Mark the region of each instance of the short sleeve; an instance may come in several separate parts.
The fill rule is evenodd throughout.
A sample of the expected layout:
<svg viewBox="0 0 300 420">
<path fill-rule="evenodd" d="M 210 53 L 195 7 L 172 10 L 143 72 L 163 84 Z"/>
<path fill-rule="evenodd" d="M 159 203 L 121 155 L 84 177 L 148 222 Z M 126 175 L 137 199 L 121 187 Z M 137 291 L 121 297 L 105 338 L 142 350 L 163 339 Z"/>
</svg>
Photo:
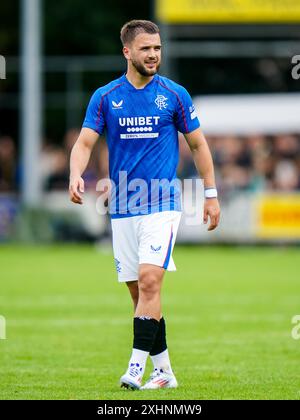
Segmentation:
<svg viewBox="0 0 300 420">
<path fill-rule="evenodd" d="M 90 128 L 95 131 L 101 135 L 103 134 L 105 128 L 104 105 L 104 99 L 99 88 L 92 96 L 88 105 L 84 121 L 82 127 Z"/>
<path fill-rule="evenodd" d="M 176 127 L 179 131 L 183 133 L 183 134 L 191 132 L 200 127 L 200 123 L 192 101 L 192 99 L 187 90 L 180 86 L 180 90 L 176 93 L 178 94 L 177 99 L 177 110 L 175 120 Z"/>
</svg>

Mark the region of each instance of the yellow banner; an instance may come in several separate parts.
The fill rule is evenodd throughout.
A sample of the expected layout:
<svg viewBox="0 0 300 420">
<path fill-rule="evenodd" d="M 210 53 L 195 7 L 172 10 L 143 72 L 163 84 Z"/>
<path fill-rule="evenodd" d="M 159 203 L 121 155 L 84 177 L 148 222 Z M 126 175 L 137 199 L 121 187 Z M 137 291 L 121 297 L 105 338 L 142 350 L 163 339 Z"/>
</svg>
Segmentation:
<svg viewBox="0 0 300 420">
<path fill-rule="evenodd" d="M 156 16 L 161 22 L 168 23 L 237 23 L 291 23 L 300 22 L 300 0 L 156 0 Z"/>
<path fill-rule="evenodd" d="M 256 213 L 257 220 L 256 218 L 257 235 L 261 238 L 275 238 L 282 239 L 289 238 L 300 239 L 300 194 L 287 194 L 285 195 L 275 194 L 273 195 L 265 195 L 259 198 L 257 202 Z"/>
</svg>

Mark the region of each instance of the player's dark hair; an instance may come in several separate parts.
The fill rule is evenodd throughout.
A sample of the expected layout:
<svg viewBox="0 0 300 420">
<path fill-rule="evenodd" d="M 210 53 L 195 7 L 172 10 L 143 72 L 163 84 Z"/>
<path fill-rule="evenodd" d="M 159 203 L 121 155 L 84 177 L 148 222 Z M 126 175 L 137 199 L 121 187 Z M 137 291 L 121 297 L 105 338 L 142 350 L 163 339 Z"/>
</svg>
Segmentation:
<svg viewBox="0 0 300 420">
<path fill-rule="evenodd" d="M 157 25 L 154 23 L 150 21 L 146 20 L 132 20 L 126 23 L 125 23 L 121 29 L 120 37 L 123 45 L 124 46 L 131 43 L 135 38 L 138 34 L 143 33 L 154 34 L 159 33 L 159 29 Z"/>
</svg>

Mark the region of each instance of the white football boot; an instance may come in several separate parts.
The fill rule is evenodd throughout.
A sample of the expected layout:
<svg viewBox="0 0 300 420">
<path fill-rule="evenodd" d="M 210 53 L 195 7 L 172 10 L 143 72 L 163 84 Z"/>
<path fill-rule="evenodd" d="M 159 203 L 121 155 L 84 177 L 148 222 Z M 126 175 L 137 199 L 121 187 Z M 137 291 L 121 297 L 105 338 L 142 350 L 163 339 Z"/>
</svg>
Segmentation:
<svg viewBox="0 0 300 420">
<path fill-rule="evenodd" d="M 120 379 L 120 383 L 121 387 L 122 387 L 133 390 L 137 390 L 141 388 L 143 374 L 144 370 L 139 363 L 131 363 L 126 372 Z"/>
<path fill-rule="evenodd" d="M 145 384 L 145 385 L 141 387 L 141 390 L 157 389 L 164 388 L 177 388 L 178 384 L 176 379 L 173 373 L 163 369 L 159 369 L 155 368 L 153 372 L 151 374 L 149 379 Z"/>
</svg>

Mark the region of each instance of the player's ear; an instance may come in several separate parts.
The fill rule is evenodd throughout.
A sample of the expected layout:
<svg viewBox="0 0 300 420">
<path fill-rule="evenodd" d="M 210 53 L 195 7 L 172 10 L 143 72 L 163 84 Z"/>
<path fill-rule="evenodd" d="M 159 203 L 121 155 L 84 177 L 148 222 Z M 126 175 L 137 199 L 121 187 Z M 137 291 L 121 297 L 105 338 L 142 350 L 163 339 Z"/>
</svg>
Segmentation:
<svg viewBox="0 0 300 420">
<path fill-rule="evenodd" d="M 124 46 L 123 49 L 123 53 L 126 59 L 129 59 L 130 57 L 130 52 L 128 47 L 126 46 Z"/>
</svg>

